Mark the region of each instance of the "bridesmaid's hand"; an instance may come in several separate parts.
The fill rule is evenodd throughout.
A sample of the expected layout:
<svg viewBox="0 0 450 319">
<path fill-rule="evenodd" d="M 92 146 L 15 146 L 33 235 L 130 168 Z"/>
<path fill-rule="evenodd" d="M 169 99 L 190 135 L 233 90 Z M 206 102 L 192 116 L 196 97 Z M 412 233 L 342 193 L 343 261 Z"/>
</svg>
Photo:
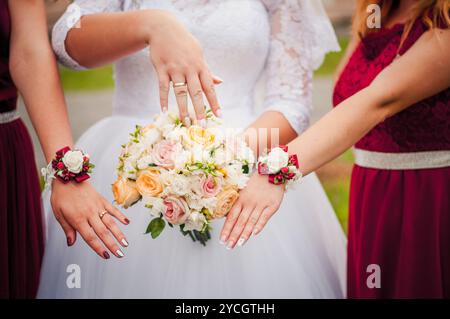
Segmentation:
<svg viewBox="0 0 450 319">
<path fill-rule="evenodd" d="M 187 95 L 190 95 L 195 112 L 200 125 L 205 125 L 205 104 L 203 100 L 203 93 L 204 93 L 214 114 L 220 117 L 221 113 L 214 86 L 223 82 L 220 78 L 212 75 L 204 58 L 202 49 L 198 41 L 175 17 L 168 13 L 163 11 L 159 11 L 159 16 L 155 17 L 155 10 L 152 10 L 152 19 L 159 19 L 160 23 L 152 23 L 152 27 L 149 31 L 148 43 L 150 44 L 151 52 L 151 60 L 158 74 L 159 79 L 160 97 L 160 102 L 163 112 L 167 110 L 168 106 L 168 94 L 170 87 L 170 82 L 172 81 L 180 114 L 180 119 L 189 126 Z"/>
<path fill-rule="evenodd" d="M 251 177 L 245 189 L 240 192 L 238 199 L 229 212 L 222 230 L 220 240 L 222 244 L 226 244 L 226 249 L 233 249 L 236 245 L 241 246 L 249 239 L 251 235 L 258 235 L 272 216 L 278 209 L 282 201 L 285 190 L 285 185 L 275 185 L 268 182 L 267 176 L 261 175 L 256 172 Z"/>
<path fill-rule="evenodd" d="M 127 247 L 128 243 L 125 237 L 116 224 L 114 217 L 125 225 L 129 224 L 129 220 L 115 207 L 104 198 L 93 188 L 89 182 L 85 181 L 79 184 L 72 182 L 64 184 L 56 178 L 53 182 L 51 201 L 55 217 L 58 221 L 66 234 L 68 246 L 72 246 L 76 240 L 76 232 L 79 232 L 88 245 L 101 257 L 108 260 L 110 256 L 104 245 L 118 258 L 125 256 L 117 243 L 118 241 L 123 247 Z M 107 212 L 101 218 L 103 212 Z"/>
</svg>

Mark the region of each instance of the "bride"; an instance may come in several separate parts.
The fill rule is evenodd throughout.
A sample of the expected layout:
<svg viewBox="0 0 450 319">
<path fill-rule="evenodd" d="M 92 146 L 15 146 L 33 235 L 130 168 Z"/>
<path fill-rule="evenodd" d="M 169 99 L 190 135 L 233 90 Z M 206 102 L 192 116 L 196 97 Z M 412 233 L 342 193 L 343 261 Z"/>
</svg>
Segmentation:
<svg viewBox="0 0 450 319">
<path fill-rule="evenodd" d="M 319 2 L 306 0 L 196 0 L 184 1 L 76 0 L 56 24 L 53 31 L 53 46 L 60 61 L 67 66 L 78 69 L 114 62 L 116 88 L 112 116 L 102 120 L 86 131 L 77 143 L 77 147 L 89 153 L 96 167 L 90 184 L 112 202 L 111 185 L 115 179 L 115 168 L 121 144 L 125 142 L 136 124 L 148 123 L 161 107 L 178 104 L 183 119 L 186 114 L 187 92 L 191 97 L 200 125 L 204 117 L 202 91 L 216 115 L 222 116 L 226 126 L 245 128 L 256 119 L 255 85 L 262 74 L 267 78 L 263 111 L 266 116 L 285 116 L 291 125 L 285 129 L 293 138 L 307 128 L 312 104 L 312 71 L 321 64 L 325 53 L 338 47 L 330 24 Z M 38 297 L 43 298 L 341 298 L 345 296 L 346 239 L 316 175 L 310 174 L 288 192 L 280 209 L 257 238 L 232 250 L 220 245 L 219 233 L 223 221 L 213 222 L 212 240 L 204 247 L 180 237 L 177 232 L 165 232 L 155 240 L 142 233 L 152 216 L 134 206 L 126 211 L 132 222 L 121 232 L 114 228 L 116 237 L 127 236 L 119 250 L 117 243 L 103 242 L 117 258 L 106 260 L 97 257 L 85 242 L 68 235 L 70 248 L 65 247 L 64 234 L 53 215 L 49 192 L 44 194 L 47 223 L 47 242 Z M 199 42 L 211 69 L 223 78 L 223 82 L 214 92 L 212 83 L 218 84 L 222 80 L 210 74 L 207 67 L 193 75 L 161 67 L 165 55 L 196 54 L 195 50 L 178 51 L 188 37 L 181 28 L 177 44 L 162 55 L 161 47 L 155 47 L 158 36 L 152 35 L 148 42 L 131 41 L 140 33 L 144 34 L 168 31 L 157 16 L 156 12 L 174 17 L 184 25 Z M 80 268 L 80 288 L 68 288 L 66 281 L 73 263 Z M 187 83 L 187 91 L 176 90 L 176 99 L 166 98 L 170 79 L 174 83 Z M 101 256 L 108 257 L 99 245 L 89 241 L 90 246 Z M 74 7 L 81 13 L 82 19 L 73 19 Z M 114 214 L 126 225 L 127 220 L 115 210 Z M 65 206 L 77 205 L 75 200 Z M 150 15 L 140 16 L 141 11 Z M 152 49 L 149 54 L 148 43 Z"/>
</svg>

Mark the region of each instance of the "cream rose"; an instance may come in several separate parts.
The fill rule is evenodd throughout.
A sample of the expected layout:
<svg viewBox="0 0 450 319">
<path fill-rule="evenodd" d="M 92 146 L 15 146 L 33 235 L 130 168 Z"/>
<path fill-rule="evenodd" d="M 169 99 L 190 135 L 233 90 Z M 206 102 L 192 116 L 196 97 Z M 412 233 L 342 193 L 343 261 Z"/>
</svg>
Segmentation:
<svg viewBox="0 0 450 319">
<path fill-rule="evenodd" d="M 185 222 L 189 215 L 189 209 L 188 205 L 184 199 L 180 197 L 174 196 L 167 196 L 163 202 L 165 206 L 164 216 L 166 220 L 170 223 L 174 225 L 180 225 Z"/>
<path fill-rule="evenodd" d="M 196 211 L 193 211 L 186 220 L 185 223 L 184 230 L 187 231 L 193 231 L 191 230 L 201 231 L 203 228 L 206 222 L 206 218 L 203 214 Z"/>
<path fill-rule="evenodd" d="M 228 186 L 223 189 L 217 196 L 217 204 L 212 216 L 213 219 L 217 219 L 226 216 L 238 198 L 239 194 L 236 188 L 232 186 Z"/>
<path fill-rule="evenodd" d="M 159 195 L 163 191 L 163 187 L 160 181 L 159 173 L 158 169 L 154 168 L 150 168 L 146 170 L 139 173 L 136 183 L 137 189 L 142 196 L 151 197 Z"/>
<path fill-rule="evenodd" d="M 265 162 L 269 171 L 269 174 L 274 174 L 280 171 L 282 167 L 286 167 L 288 164 L 289 158 L 289 154 L 282 149 L 278 147 L 274 148 L 273 148 L 267 156 Z"/>
<path fill-rule="evenodd" d="M 152 153 L 153 160 L 155 165 L 167 168 L 173 168 L 175 164 L 175 159 L 177 154 L 181 149 L 181 145 L 176 143 L 164 140 L 154 146 Z"/>
<path fill-rule="evenodd" d="M 188 145 L 196 144 L 205 147 L 207 147 L 214 143 L 215 137 L 209 130 L 196 125 L 191 125 L 187 131 Z"/>
<path fill-rule="evenodd" d="M 75 151 L 70 151 L 66 152 L 62 159 L 62 161 L 67 168 L 69 172 L 76 174 L 80 173 L 82 171 L 83 167 L 84 160 L 84 156 L 82 152 L 78 150 L 73 150 Z"/>
<path fill-rule="evenodd" d="M 122 177 L 120 177 L 112 186 L 112 190 L 114 198 L 117 203 L 125 208 L 129 207 L 138 201 L 141 197 L 141 196 L 136 187 L 136 183 L 132 181 Z"/>
</svg>

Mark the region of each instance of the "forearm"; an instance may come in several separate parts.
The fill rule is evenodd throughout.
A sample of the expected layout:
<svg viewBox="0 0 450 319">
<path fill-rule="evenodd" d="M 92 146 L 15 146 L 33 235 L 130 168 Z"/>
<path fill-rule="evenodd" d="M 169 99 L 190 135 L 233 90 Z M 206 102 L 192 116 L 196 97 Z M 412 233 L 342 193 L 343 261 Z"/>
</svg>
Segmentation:
<svg viewBox="0 0 450 319">
<path fill-rule="evenodd" d="M 102 13 L 83 16 L 81 18 L 79 28 L 72 28 L 68 33 L 65 41 L 66 49 L 70 56 L 81 65 L 87 67 L 95 67 L 110 63 L 118 59 L 138 51 L 149 45 L 154 34 L 166 26 L 166 22 L 174 19 L 169 13 L 159 10 L 141 10 L 136 11 L 113 13 Z"/>
<path fill-rule="evenodd" d="M 59 79 L 56 62 L 50 46 L 42 45 L 34 48 L 28 47 L 13 47 L 11 59 L 11 70 L 14 81 L 24 100 L 29 115 L 38 136 L 47 161 L 51 159 L 59 148 L 67 145 L 72 146 L 73 140 L 68 119 L 65 101 Z"/>
<path fill-rule="evenodd" d="M 297 133 L 295 131 L 290 125 L 286 117 L 279 112 L 273 111 L 269 111 L 263 113 L 259 118 L 248 127 L 244 133 L 245 138 L 247 143 L 254 152 L 256 154 L 263 152 L 266 148 L 269 149 L 277 145 L 285 145 L 297 137 Z"/>
<path fill-rule="evenodd" d="M 304 175 L 311 173 L 323 165 L 337 157 L 353 145 L 371 129 L 386 118 L 390 113 L 391 107 L 383 104 L 370 89 L 365 89 L 356 94 L 339 105 L 328 113 L 310 128 L 292 142 L 288 144 L 289 149 L 289 153 L 294 153 L 298 155 L 300 170 Z"/>
</svg>

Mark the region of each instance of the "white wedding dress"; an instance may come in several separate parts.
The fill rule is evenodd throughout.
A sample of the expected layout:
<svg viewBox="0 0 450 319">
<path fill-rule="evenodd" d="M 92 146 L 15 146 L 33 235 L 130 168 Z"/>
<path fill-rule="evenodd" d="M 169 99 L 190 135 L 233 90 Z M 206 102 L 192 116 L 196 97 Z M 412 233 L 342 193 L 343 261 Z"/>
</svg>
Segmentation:
<svg viewBox="0 0 450 319">
<path fill-rule="evenodd" d="M 132 220 L 129 226 L 121 226 L 131 246 L 124 249 L 125 258 L 104 260 L 98 257 L 79 236 L 74 247 L 67 248 L 63 230 L 52 215 L 48 192 L 43 195 L 47 221 L 47 241 L 38 298 L 340 298 L 345 297 L 346 239 L 332 208 L 316 176 L 312 173 L 288 191 L 280 209 L 269 222 L 261 234 L 249 240 L 245 246 L 229 251 L 219 243 L 219 233 L 224 220 L 214 221 L 212 238 L 205 247 L 182 236 L 177 229 L 166 229 L 160 237 L 154 240 L 143 232 L 152 216 L 137 205 L 123 212 Z M 173 12 L 202 44 L 210 69 L 225 80 L 217 89 L 226 126 L 245 127 L 256 118 L 255 101 L 263 99 L 263 110 L 275 110 L 283 113 L 299 133 L 307 129 L 312 103 L 312 71 L 322 63 L 325 52 L 338 49 L 334 33 L 319 1 L 289 0 L 159 0 L 128 1 L 124 0 L 80 0 L 75 2 L 81 9 L 81 15 L 148 8 L 159 8 Z M 148 123 L 159 109 L 158 81 L 147 49 L 117 61 L 114 66 L 116 86 L 112 116 L 103 119 L 87 130 L 79 140 L 76 146 L 89 153 L 96 166 L 91 182 L 101 194 L 112 201 L 111 185 L 116 177 L 115 168 L 121 147 L 136 124 Z M 74 25 L 73 8 L 65 13 L 54 27 L 52 42 L 58 58 L 64 65 L 77 69 L 83 69 L 65 52 L 64 43 L 67 32 Z M 81 288 L 68 288 L 66 280 L 69 275 L 67 267 L 73 264 L 79 265 L 81 272 Z M 255 87 L 262 74 L 267 78 L 264 98 L 255 97 Z M 176 105 L 173 98 L 170 105 Z"/>
</svg>

